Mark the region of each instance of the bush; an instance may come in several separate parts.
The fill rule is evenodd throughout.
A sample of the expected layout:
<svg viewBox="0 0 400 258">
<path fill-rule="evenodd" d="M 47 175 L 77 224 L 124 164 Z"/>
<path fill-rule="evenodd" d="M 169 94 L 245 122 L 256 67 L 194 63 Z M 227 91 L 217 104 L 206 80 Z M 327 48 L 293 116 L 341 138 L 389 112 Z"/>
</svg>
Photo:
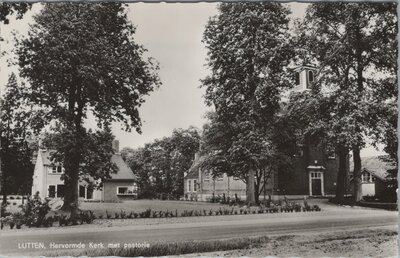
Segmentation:
<svg viewBox="0 0 400 258">
<path fill-rule="evenodd" d="M 82 223 L 84 222 L 88 224 L 90 224 L 94 221 L 95 217 L 94 212 L 90 210 L 89 211 L 85 211 L 80 213 L 80 218 L 79 218 Z"/>
<path fill-rule="evenodd" d="M 126 217 L 126 212 L 122 210 L 121 209 L 120 215 L 121 219 L 127 218 Z"/>
<path fill-rule="evenodd" d="M 46 199 L 42 202 L 37 192 L 35 195 L 30 198 L 28 198 L 26 204 L 22 206 L 22 213 L 24 217 L 25 221 L 25 224 L 30 227 L 33 226 L 40 227 L 44 223 L 46 215 L 47 215 L 51 208 L 50 209 L 49 203 L 49 199 Z"/>
<path fill-rule="evenodd" d="M 316 211 L 321 211 L 321 208 L 317 205 L 313 205 L 313 210 Z"/>
<path fill-rule="evenodd" d="M 140 213 L 139 214 L 140 218 L 150 218 L 151 213 L 151 209 L 146 209 L 146 210 Z"/>
</svg>

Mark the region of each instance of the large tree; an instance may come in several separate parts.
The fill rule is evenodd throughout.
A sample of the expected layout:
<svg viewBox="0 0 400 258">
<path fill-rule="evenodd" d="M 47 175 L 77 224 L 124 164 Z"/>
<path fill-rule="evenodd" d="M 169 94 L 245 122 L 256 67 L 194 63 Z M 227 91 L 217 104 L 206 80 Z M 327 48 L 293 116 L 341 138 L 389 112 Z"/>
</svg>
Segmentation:
<svg viewBox="0 0 400 258">
<path fill-rule="evenodd" d="M 209 122 L 204 127 L 202 138 L 201 153 L 204 157 L 200 166 L 204 169 L 211 171 L 214 178 L 222 175 L 225 173 L 229 176 L 233 176 L 240 179 L 248 185 L 249 160 L 251 160 L 251 165 L 254 170 L 253 188 L 254 200 L 258 204 L 260 195 L 267 195 L 275 194 L 267 190 L 267 186 L 279 171 L 291 171 L 293 158 L 296 150 L 293 128 L 289 120 L 281 116 L 275 116 L 273 121 L 267 131 L 265 128 L 257 129 L 252 129 L 247 132 L 237 134 L 234 123 L 225 124 L 219 121 L 216 113 L 208 113 Z M 247 190 L 247 194 L 251 193 Z"/>
<path fill-rule="evenodd" d="M 223 3 L 218 6 L 219 14 L 209 20 L 204 33 L 203 40 L 208 50 L 208 64 L 211 74 L 202 81 L 202 85 L 206 88 L 205 100 L 208 105 L 215 107 L 216 119 L 231 134 L 228 145 L 222 151 L 230 150 L 230 154 L 241 158 L 241 171 L 247 183 L 247 201 L 255 204 L 255 196 L 254 179 L 260 164 L 259 157 L 263 156 L 262 152 L 268 152 L 268 141 L 263 141 L 265 130 L 271 123 L 273 117 L 279 109 L 280 94 L 282 90 L 290 87 L 290 81 L 286 76 L 288 75 L 285 68 L 292 56 L 293 51 L 289 45 L 288 18 L 289 10 L 282 5 L 277 3 L 257 2 L 259 3 Z"/>
<path fill-rule="evenodd" d="M 21 19 L 26 12 L 30 9 L 31 9 L 32 4 L 23 2 L 17 3 L 11 3 L 4 2 L 0 3 L 0 22 L 5 23 L 3 24 L 8 24 L 10 16 L 15 14 L 16 15 L 16 19 Z"/>
<path fill-rule="evenodd" d="M 381 105 L 387 101 L 393 101 L 397 93 L 395 89 L 397 84 L 397 46 L 397 27 L 396 4 L 392 3 L 315 3 L 308 7 L 302 29 L 303 39 L 306 47 L 316 59 L 320 66 L 320 78 L 314 87 L 319 87 L 323 85 L 329 96 L 332 106 L 324 111 L 331 115 L 330 130 L 331 139 L 335 142 L 341 163 L 338 175 L 338 186 L 337 197 L 342 201 L 344 193 L 345 169 L 346 156 L 350 149 L 353 154 L 354 170 L 353 177 L 354 201 L 359 201 L 361 197 L 361 165 L 360 151 L 366 144 L 367 137 L 382 134 L 383 125 L 390 125 L 385 116 L 385 108 L 391 108 L 388 104 L 383 110 Z"/>
<path fill-rule="evenodd" d="M 1 139 L 1 150 L 0 154 L 1 166 L 1 189 L 3 196 L 3 204 L 7 201 L 6 195 L 11 193 L 18 194 L 26 194 L 30 193 L 32 177 L 33 167 L 31 159 L 36 145 L 33 139 L 35 135 L 42 126 L 42 124 L 37 124 L 33 123 L 38 117 L 44 115 L 40 110 L 34 109 L 21 97 L 24 93 L 24 89 L 20 83 L 18 83 L 16 75 L 12 73 L 10 76 L 3 95 L 0 99 L 1 115 L 0 125 Z"/>
<path fill-rule="evenodd" d="M 20 75 L 26 79 L 28 93 L 24 96 L 37 105 L 47 108 L 47 123 L 55 125 L 58 134 L 64 136 L 61 147 L 55 147 L 54 160 L 62 163 L 65 168 L 64 182 L 66 187 L 63 209 L 71 211 L 71 216 L 75 215 L 77 210 L 78 186 L 80 167 L 84 162 L 84 143 L 89 135 L 84 126 L 84 122 L 89 113 L 93 114 L 100 128 L 107 129 L 113 122 L 118 121 L 123 123 L 126 130 L 133 128 L 140 132 L 141 122 L 138 109 L 144 101 L 143 97 L 152 91 L 158 86 L 159 82 L 156 72 L 158 68 L 151 59 L 144 60 L 143 56 L 145 49 L 134 42 L 135 27 L 129 22 L 123 5 L 118 3 L 104 3 L 98 4 L 78 3 L 50 3 L 44 5 L 39 14 L 34 17 L 35 22 L 30 28 L 28 37 L 19 41 L 17 47 L 16 52 L 20 69 Z"/>
</svg>

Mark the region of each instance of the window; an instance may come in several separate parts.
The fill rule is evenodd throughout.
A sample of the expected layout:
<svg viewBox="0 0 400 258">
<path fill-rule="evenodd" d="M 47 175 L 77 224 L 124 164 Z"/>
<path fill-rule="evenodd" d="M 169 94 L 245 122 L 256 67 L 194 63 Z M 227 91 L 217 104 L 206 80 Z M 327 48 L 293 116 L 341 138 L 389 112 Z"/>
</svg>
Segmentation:
<svg viewBox="0 0 400 258">
<path fill-rule="evenodd" d="M 92 186 L 88 186 L 87 188 L 86 186 L 86 199 L 93 199 L 93 194 L 94 190 Z"/>
<path fill-rule="evenodd" d="M 322 178 L 322 173 L 320 172 L 311 172 L 311 178 L 314 179 Z"/>
<path fill-rule="evenodd" d="M 312 71 L 310 71 L 309 70 L 308 75 L 309 82 L 314 82 L 314 75 Z"/>
<path fill-rule="evenodd" d="M 191 192 L 192 191 L 191 187 L 192 185 L 191 184 L 191 180 L 188 180 L 188 192 Z"/>
<path fill-rule="evenodd" d="M 303 146 L 301 145 L 297 147 L 296 150 L 295 154 L 293 155 L 296 157 L 303 157 L 304 155 Z"/>
<path fill-rule="evenodd" d="M 219 175 L 215 177 L 215 180 L 218 181 L 223 181 L 223 175 Z"/>
<path fill-rule="evenodd" d="M 50 170 L 50 173 L 57 174 L 59 174 L 64 173 L 64 170 L 62 166 L 52 166 Z"/>
<path fill-rule="evenodd" d="M 204 174 L 203 181 L 210 181 L 210 173 L 208 172 L 204 172 L 203 176 Z"/>
<path fill-rule="evenodd" d="M 65 186 L 63 185 L 58 184 L 57 186 L 57 190 L 56 193 L 57 197 L 64 197 Z"/>
<path fill-rule="evenodd" d="M 197 180 L 193 180 L 193 191 L 196 192 L 197 190 Z"/>
<path fill-rule="evenodd" d="M 48 190 L 48 197 L 53 198 L 55 197 L 56 191 L 56 186 L 54 185 L 49 185 Z"/>
<path fill-rule="evenodd" d="M 137 187 L 136 185 L 131 185 L 133 186 L 118 186 L 117 189 L 117 195 L 136 195 Z"/>
<path fill-rule="evenodd" d="M 295 72 L 295 85 L 300 85 L 300 73 L 299 72 Z"/>
<path fill-rule="evenodd" d="M 327 151 L 326 151 L 328 159 L 334 159 L 336 158 L 335 149 L 334 147 L 330 146 L 328 146 L 327 149 Z"/>
<path fill-rule="evenodd" d="M 79 197 L 81 198 L 85 198 L 85 197 L 86 193 L 85 195 L 86 188 L 85 187 L 80 185 L 79 188 Z"/>
<path fill-rule="evenodd" d="M 371 183 L 375 181 L 375 177 L 372 174 L 368 172 L 363 172 L 361 175 L 362 183 Z"/>
</svg>

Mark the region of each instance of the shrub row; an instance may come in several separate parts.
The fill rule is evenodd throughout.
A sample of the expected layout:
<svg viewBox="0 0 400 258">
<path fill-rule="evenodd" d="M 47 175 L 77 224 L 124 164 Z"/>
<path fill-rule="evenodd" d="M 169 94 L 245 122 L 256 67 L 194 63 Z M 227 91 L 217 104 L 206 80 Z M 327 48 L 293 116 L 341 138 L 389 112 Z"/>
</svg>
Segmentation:
<svg viewBox="0 0 400 258">
<path fill-rule="evenodd" d="M 105 218 L 108 219 L 124 219 L 147 218 L 158 218 L 181 217 L 204 216 L 233 215 L 259 214 L 268 213 L 277 213 L 300 212 L 304 212 L 321 211 L 321 208 L 317 205 L 311 206 L 307 204 L 304 206 L 298 204 L 291 206 L 276 206 L 267 208 L 265 207 L 259 207 L 256 209 L 245 208 L 247 209 L 222 208 L 218 210 L 184 210 L 179 215 L 177 210 L 173 211 L 152 211 L 151 208 L 139 213 L 133 212 L 128 213 L 122 210 L 113 214 L 107 211 Z M 103 215 L 100 215 L 96 218 L 103 219 Z"/>
<path fill-rule="evenodd" d="M 12 230 L 15 226 L 19 230 L 23 224 L 29 227 L 49 227 L 53 226 L 54 222 L 59 222 L 59 226 L 64 226 L 81 224 L 86 223 L 90 224 L 95 218 L 94 213 L 91 211 L 80 212 L 76 217 L 72 218 L 66 215 L 60 215 L 56 214 L 52 216 L 47 215 L 51 209 L 49 205 L 49 199 L 41 200 L 38 194 L 28 198 L 26 204 L 19 206 L 22 208 L 21 212 L 11 213 L 6 211 L 6 205 L 1 205 L 1 212 L 0 225 L 2 230 L 5 225 L 9 225 Z"/>
<path fill-rule="evenodd" d="M 20 229 L 23 224 L 29 227 L 52 227 L 56 222 L 60 226 L 80 225 L 84 223 L 91 224 L 95 218 L 95 217 L 92 211 L 86 211 L 80 213 L 77 217 L 73 219 L 66 215 L 61 215 L 47 216 L 41 219 L 36 221 L 32 221 L 29 217 L 24 216 L 24 214 L 19 212 L 18 213 L 14 213 L 0 219 L 1 223 L 1 229 L 3 229 L 5 225 L 9 225 L 10 229 L 17 228 L 15 229 Z"/>
</svg>

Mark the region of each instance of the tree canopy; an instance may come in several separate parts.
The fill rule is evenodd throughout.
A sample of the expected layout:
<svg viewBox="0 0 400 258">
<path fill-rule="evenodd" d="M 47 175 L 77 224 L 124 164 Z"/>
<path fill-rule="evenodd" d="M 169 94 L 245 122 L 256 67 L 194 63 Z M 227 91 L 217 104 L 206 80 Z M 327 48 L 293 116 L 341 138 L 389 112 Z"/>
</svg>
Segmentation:
<svg viewBox="0 0 400 258">
<path fill-rule="evenodd" d="M 158 65 L 152 58 L 144 58 L 145 48 L 134 42 L 135 28 L 128 19 L 123 5 L 118 3 L 52 3 L 45 4 L 39 14 L 34 17 L 35 22 L 30 28 L 28 37 L 18 41 L 16 52 L 21 75 L 26 81 L 27 92 L 24 97 L 36 105 L 46 108 L 47 112 L 43 118 L 63 140 L 61 146 L 55 146 L 54 158 L 65 166 L 65 175 L 64 179 L 66 192 L 64 202 L 64 208 L 76 212 L 77 200 L 77 189 L 80 167 L 85 161 L 86 145 L 81 143 L 91 143 L 90 138 L 98 136 L 87 132 L 83 124 L 89 113 L 93 114 L 97 121 L 98 127 L 107 131 L 112 122 L 121 122 L 126 130 L 133 128 L 140 133 L 141 123 L 138 109 L 144 101 L 144 97 L 157 88 L 160 83 L 157 75 Z"/>
<path fill-rule="evenodd" d="M 200 137 L 198 130 L 192 126 L 187 129 L 175 129 L 171 136 L 160 139 L 147 144 L 142 148 L 132 149 L 126 148 L 121 151 L 124 158 L 138 178 L 139 193 L 139 197 L 146 198 L 170 198 L 177 199 L 183 195 L 183 190 L 184 176 L 192 165 L 194 160 L 195 154 L 199 149 Z"/>
<path fill-rule="evenodd" d="M 215 107 L 215 113 L 212 126 L 218 126 L 218 131 L 223 134 L 224 142 L 211 151 L 211 155 L 218 154 L 218 160 L 224 160 L 221 158 L 231 157 L 229 166 L 236 166 L 236 170 L 229 170 L 225 172 L 240 171 L 241 178 L 247 178 L 247 201 L 251 203 L 255 202 L 254 178 L 256 171 L 263 167 L 263 161 L 268 152 L 272 152 L 267 132 L 267 128 L 280 108 L 279 104 L 281 92 L 291 86 L 286 67 L 292 57 L 293 53 L 289 43 L 289 10 L 278 3 L 258 2 L 260 3 L 223 3 L 219 5 L 219 14 L 209 20 L 204 33 L 203 40 L 208 50 L 208 60 L 207 64 L 211 74 L 202 81 L 202 86 L 206 88 L 205 100 L 208 105 Z M 215 130 L 211 126 L 210 130 Z M 208 142 L 214 144 L 212 140 Z"/>
<path fill-rule="evenodd" d="M 382 136 L 393 139 L 392 135 L 394 122 L 390 115 L 397 100 L 397 54 L 396 41 L 397 29 L 396 5 L 391 3 L 315 3 L 308 7 L 307 14 L 300 30 L 299 43 L 308 50 L 311 56 L 317 61 L 320 68 L 318 81 L 314 85 L 314 90 L 323 94 L 313 94 L 314 102 L 319 102 L 326 107 L 323 110 L 325 119 L 315 120 L 325 127 L 327 139 L 334 143 L 339 154 L 343 156 L 341 160 L 346 163 L 345 156 L 349 150 L 353 150 L 354 168 L 353 178 L 355 202 L 361 199 L 361 167 L 360 150 L 367 144 L 367 138 L 375 138 L 375 142 L 382 142 Z M 338 183 L 342 190 L 338 192 L 339 198 L 343 198 L 344 193 L 345 167 L 343 163 L 339 172 Z"/>
</svg>

